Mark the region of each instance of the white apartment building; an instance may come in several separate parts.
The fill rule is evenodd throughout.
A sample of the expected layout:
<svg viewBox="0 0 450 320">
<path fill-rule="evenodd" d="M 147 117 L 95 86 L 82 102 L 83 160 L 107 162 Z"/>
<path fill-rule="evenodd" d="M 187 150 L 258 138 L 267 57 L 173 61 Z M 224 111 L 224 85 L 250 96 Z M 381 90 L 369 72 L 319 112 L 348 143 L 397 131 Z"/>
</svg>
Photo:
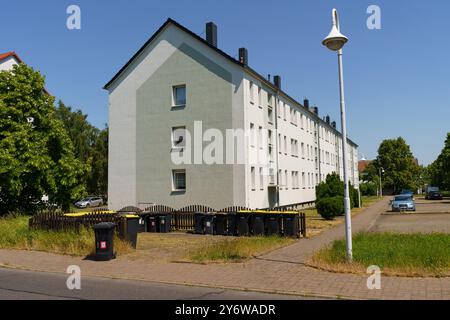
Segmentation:
<svg viewBox="0 0 450 320">
<path fill-rule="evenodd" d="M 178 208 L 193 204 L 203 204 L 218 209 L 233 206 L 243 206 L 251 208 L 264 208 L 311 203 L 315 202 L 315 187 L 331 173 L 338 172 L 342 177 L 342 139 L 333 122 L 319 117 L 317 108 L 310 108 L 307 99 L 301 104 L 282 90 L 280 76 L 275 76 L 274 81 L 262 76 L 248 66 L 248 51 L 242 47 L 239 51 L 239 61 L 217 48 L 217 27 L 212 23 L 207 24 L 205 40 L 169 18 L 105 87 L 109 94 L 109 207 L 116 210 L 129 205 L 144 207 L 150 204 L 161 204 Z M 214 149 L 214 158 L 232 159 L 237 161 L 198 161 L 214 142 L 207 132 L 216 132 L 227 138 L 229 130 L 248 132 L 241 143 Z M 350 182 L 358 187 L 357 145 L 348 139 Z M 180 163 L 172 159 L 182 157 L 193 161 Z M 266 161 L 253 161 L 262 154 Z M 200 141 L 201 151 L 196 150 L 196 141 Z"/>
</svg>

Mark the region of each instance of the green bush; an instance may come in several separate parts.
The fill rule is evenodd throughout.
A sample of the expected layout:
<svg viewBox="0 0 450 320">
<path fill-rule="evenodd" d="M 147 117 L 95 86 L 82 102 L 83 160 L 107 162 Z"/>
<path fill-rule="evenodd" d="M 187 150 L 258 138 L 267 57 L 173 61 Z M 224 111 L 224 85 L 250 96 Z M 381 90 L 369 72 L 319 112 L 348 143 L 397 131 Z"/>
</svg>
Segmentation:
<svg viewBox="0 0 450 320">
<path fill-rule="evenodd" d="M 318 212 L 324 219 L 329 220 L 333 220 L 335 217 L 340 216 L 344 214 L 344 200 L 343 196 L 334 196 L 336 197 L 331 197 L 320 199 L 322 200 L 317 201 L 316 206 L 316 208 Z"/>
<path fill-rule="evenodd" d="M 378 185 L 373 182 L 365 182 L 367 183 L 362 183 L 360 186 L 361 195 L 364 196 L 377 196 L 378 192 Z"/>
</svg>

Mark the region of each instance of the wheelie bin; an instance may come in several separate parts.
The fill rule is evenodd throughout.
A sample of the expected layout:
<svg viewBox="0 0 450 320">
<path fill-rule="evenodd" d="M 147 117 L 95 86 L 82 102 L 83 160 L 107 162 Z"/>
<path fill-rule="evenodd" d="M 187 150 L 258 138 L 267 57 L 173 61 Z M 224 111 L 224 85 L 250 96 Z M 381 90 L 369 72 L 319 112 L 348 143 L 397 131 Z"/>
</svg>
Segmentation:
<svg viewBox="0 0 450 320">
<path fill-rule="evenodd" d="M 249 222 L 251 214 L 251 212 L 249 211 L 241 211 L 237 213 L 236 217 L 237 231 L 237 235 L 241 237 L 242 236 L 249 236 L 250 234 L 250 227 Z"/>
<path fill-rule="evenodd" d="M 266 235 L 271 236 L 280 235 L 281 227 L 281 214 L 278 212 L 272 212 L 274 211 L 270 212 L 266 215 L 265 223 L 265 227 Z"/>
<path fill-rule="evenodd" d="M 114 244 L 114 233 L 116 225 L 115 223 L 105 222 L 94 225 L 94 229 L 96 246 L 96 251 L 94 259 L 98 261 L 109 261 L 115 259 Z"/>
<path fill-rule="evenodd" d="M 289 237 L 296 237 L 298 238 L 300 236 L 299 231 L 299 214 L 296 212 L 286 212 L 282 214 L 283 224 L 283 232 L 284 236 Z"/>
<path fill-rule="evenodd" d="M 227 215 L 222 213 L 220 214 L 215 214 L 214 219 L 214 234 L 217 235 L 227 235 L 227 230 L 226 226 L 227 222 Z"/>
<path fill-rule="evenodd" d="M 214 233 L 214 214 L 210 214 L 212 213 L 204 215 L 204 234 L 209 235 L 213 235 Z"/>
<path fill-rule="evenodd" d="M 171 230 L 171 215 L 167 213 L 161 213 L 157 215 L 157 231 L 160 233 L 169 233 Z"/>
<path fill-rule="evenodd" d="M 204 234 L 204 218 L 205 214 L 203 213 L 198 212 L 194 214 L 194 220 L 195 224 L 194 231 L 195 234 Z"/>
<path fill-rule="evenodd" d="M 264 227 L 265 212 L 260 211 L 256 211 L 252 213 L 250 217 L 251 233 L 254 236 L 263 236 L 265 232 L 264 233 L 265 225 Z"/>
</svg>

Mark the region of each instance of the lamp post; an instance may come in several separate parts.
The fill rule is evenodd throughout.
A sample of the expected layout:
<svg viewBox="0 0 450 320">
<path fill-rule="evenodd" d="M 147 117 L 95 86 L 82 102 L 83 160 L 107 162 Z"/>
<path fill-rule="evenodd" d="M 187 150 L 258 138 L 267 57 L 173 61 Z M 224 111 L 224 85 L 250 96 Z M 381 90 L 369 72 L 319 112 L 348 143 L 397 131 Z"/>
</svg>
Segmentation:
<svg viewBox="0 0 450 320">
<path fill-rule="evenodd" d="M 342 126 L 343 154 L 343 162 L 344 186 L 345 184 L 344 193 L 345 223 L 346 235 L 346 250 L 348 262 L 352 262 L 353 258 L 352 245 L 352 232 L 350 198 L 349 189 L 347 153 L 348 144 L 347 143 L 347 135 L 346 120 L 345 103 L 344 82 L 343 73 L 342 50 L 343 46 L 348 42 L 348 38 L 341 33 L 338 14 L 336 9 L 332 9 L 332 19 L 333 25 L 330 33 L 322 42 L 329 50 L 337 52 L 338 58 L 339 75 L 340 95 L 341 120 Z"/>
<path fill-rule="evenodd" d="M 384 168 L 380 167 L 379 170 L 380 186 L 380 197 L 384 196 L 383 195 L 382 182 L 382 175 L 385 171 Z"/>
</svg>

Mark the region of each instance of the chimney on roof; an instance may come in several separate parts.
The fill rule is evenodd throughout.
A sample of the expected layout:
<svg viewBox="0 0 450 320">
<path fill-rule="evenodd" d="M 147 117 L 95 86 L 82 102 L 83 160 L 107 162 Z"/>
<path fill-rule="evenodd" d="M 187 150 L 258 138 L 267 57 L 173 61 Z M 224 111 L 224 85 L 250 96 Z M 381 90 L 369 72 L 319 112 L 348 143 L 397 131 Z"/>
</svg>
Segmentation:
<svg viewBox="0 0 450 320">
<path fill-rule="evenodd" d="M 319 113 L 319 109 L 316 105 L 313 109 L 314 109 L 314 112 L 318 117 Z"/>
<path fill-rule="evenodd" d="M 336 129 L 337 126 L 335 121 L 334 120 L 331 124 L 334 129 Z"/>
<path fill-rule="evenodd" d="M 274 76 L 274 84 L 277 89 L 281 90 L 281 77 L 279 75 L 275 75 L 277 76 Z"/>
<path fill-rule="evenodd" d="M 206 41 L 211 45 L 215 47 L 217 47 L 218 43 L 217 30 L 217 26 L 212 22 L 208 22 L 206 25 Z"/>
<path fill-rule="evenodd" d="M 329 124 L 330 124 L 330 117 L 328 114 L 325 118 L 326 123 Z"/>
<path fill-rule="evenodd" d="M 268 74 L 268 81 L 271 82 L 271 76 L 272 75 Z"/>
<path fill-rule="evenodd" d="M 309 100 L 305 98 L 304 101 L 304 107 L 309 110 Z"/>
<path fill-rule="evenodd" d="M 239 51 L 239 62 L 244 65 L 247 66 L 248 66 L 248 50 L 245 48 L 240 48 Z"/>
</svg>

